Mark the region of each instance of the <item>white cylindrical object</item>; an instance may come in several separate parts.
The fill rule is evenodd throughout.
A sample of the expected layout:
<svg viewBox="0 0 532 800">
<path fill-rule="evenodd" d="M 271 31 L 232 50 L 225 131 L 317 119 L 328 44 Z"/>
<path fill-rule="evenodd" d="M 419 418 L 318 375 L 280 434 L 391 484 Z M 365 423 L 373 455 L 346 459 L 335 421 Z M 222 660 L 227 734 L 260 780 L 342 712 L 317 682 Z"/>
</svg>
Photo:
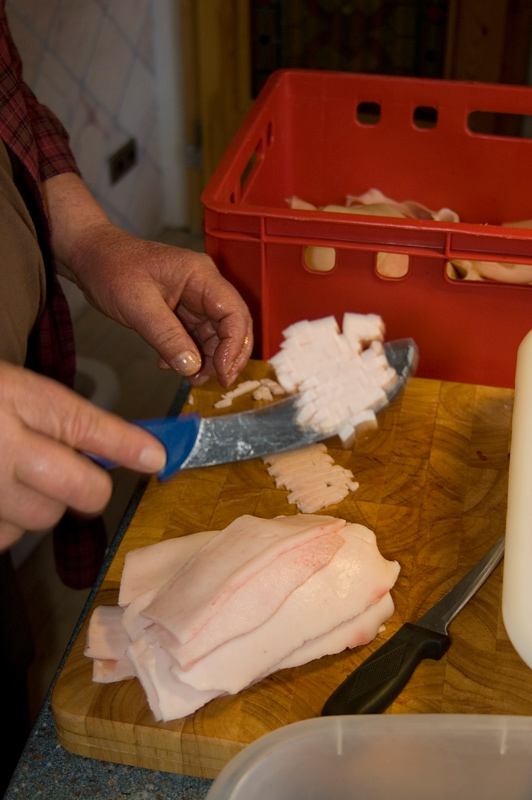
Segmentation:
<svg viewBox="0 0 532 800">
<path fill-rule="evenodd" d="M 505 628 L 514 647 L 525 663 L 532 668 L 532 330 L 523 339 L 518 349 L 510 455 L 505 550 L 503 572 L 502 611 Z"/>
</svg>

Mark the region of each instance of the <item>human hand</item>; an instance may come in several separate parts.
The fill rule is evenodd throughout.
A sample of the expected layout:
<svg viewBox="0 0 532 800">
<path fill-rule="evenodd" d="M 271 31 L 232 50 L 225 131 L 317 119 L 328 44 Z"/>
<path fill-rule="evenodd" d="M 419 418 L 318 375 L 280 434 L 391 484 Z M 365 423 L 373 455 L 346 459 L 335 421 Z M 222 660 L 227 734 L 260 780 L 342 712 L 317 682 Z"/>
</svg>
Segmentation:
<svg viewBox="0 0 532 800">
<path fill-rule="evenodd" d="M 166 453 L 161 443 L 146 431 L 98 408 L 60 384 L 22 368 L 0 361 L 0 552 L 9 547 L 28 530 L 43 530 L 55 525 L 68 507 L 88 515 L 99 513 L 109 500 L 113 486 L 109 475 L 78 451 L 82 450 L 108 458 L 128 468 L 147 473 L 160 471 L 166 461 Z"/>
<path fill-rule="evenodd" d="M 139 239 L 110 224 L 101 224 L 93 227 L 78 246 L 71 264 L 71 270 L 90 302 L 107 315 L 124 325 L 137 331 L 160 355 L 160 366 L 168 366 L 189 377 L 192 385 L 197 385 L 213 374 L 223 386 L 228 386 L 245 365 L 251 353 L 253 338 L 251 317 L 243 300 L 231 284 L 222 277 L 211 258 L 205 254 Z"/>
<path fill-rule="evenodd" d="M 213 374 L 223 387 L 228 386 L 246 364 L 253 347 L 252 323 L 248 308 L 235 288 L 221 276 L 212 259 L 204 254 L 140 239 L 113 225 L 77 174 L 66 173 L 54 176 L 43 183 L 42 187 L 52 231 L 52 244 L 61 272 L 78 284 L 90 302 L 101 311 L 122 324 L 135 330 L 159 353 L 161 366 L 165 365 L 190 378 L 191 385 L 197 385 Z"/>
</svg>

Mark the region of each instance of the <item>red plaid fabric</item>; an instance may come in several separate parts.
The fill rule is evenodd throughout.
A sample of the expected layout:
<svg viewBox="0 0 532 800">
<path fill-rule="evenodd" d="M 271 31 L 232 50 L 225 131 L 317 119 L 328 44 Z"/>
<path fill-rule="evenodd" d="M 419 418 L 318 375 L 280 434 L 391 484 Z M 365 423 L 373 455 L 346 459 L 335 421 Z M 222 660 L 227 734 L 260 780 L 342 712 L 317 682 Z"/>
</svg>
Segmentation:
<svg viewBox="0 0 532 800">
<path fill-rule="evenodd" d="M 58 119 L 47 107 L 41 104 L 23 80 L 21 59 L 10 34 L 5 14 L 5 0 L 1 0 L 0 12 L 0 135 L 9 153 L 16 185 L 26 203 L 36 227 L 47 274 L 47 301 L 45 309 L 30 342 L 28 366 L 72 386 L 75 369 L 75 361 L 72 328 L 68 306 L 57 278 L 51 246 L 51 234 L 41 190 L 41 182 L 55 175 L 66 172 L 79 172 L 69 146 L 67 133 Z"/>
<path fill-rule="evenodd" d="M 75 372 L 74 340 L 69 308 L 57 277 L 51 242 L 51 232 L 40 184 L 47 179 L 62 173 L 80 174 L 69 146 L 68 134 L 59 120 L 48 108 L 40 103 L 24 81 L 21 59 L 10 34 L 5 13 L 5 0 L 0 0 L 0 136 L 9 154 L 15 183 L 26 204 L 35 225 L 46 272 L 46 306 L 28 342 L 27 367 L 72 386 Z M 58 573 L 66 584 L 75 588 L 85 588 L 92 585 L 101 565 L 106 541 L 101 520 L 82 522 L 68 513 L 54 534 L 54 548 Z"/>
</svg>

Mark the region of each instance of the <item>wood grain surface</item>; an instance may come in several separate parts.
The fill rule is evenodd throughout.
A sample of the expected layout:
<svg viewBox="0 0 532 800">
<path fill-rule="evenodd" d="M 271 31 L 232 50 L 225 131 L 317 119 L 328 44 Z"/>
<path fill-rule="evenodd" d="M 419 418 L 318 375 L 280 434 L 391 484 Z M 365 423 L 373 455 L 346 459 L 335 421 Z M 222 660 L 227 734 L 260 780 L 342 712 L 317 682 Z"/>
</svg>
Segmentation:
<svg viewBox="0 0 532 800">
<path fill-rule="evenodd" d="M 336 438 L 326 442 L 336 462 L 351 469 L 361 488 L 325 512 L 374 529 L 382 553 L 402 566 L 393 594 L 397 609 L 381 635 L 369 645 L 274 674 L 237 695 L 216 699 L 189 717 L 168 723 L 155 723 L 138 681 L 133 680 L 103 686 L 91 682 L 92 662 L 83 655 L 87 622 L 83 627 L 68 656 L 51 698 L 59 742 L 68 750 L 85 756 L 161 770 L 211 778 L 247 744 L 279 726 L 319 715 L 325 700 L 343 679 L 406 621 L 415 621 L 465 573 L 504 532 L 513 390 L 412 378 L 402 395 L 379 418 L 379 429 L 359 436 L 353 450 L 343 450 Z M 501 565 L 450 626 L 452 647 L 440 662 L 425 660 L 387 714 L 440 712 L 532 715 L 532 671 L 519 659 L 505 632 L 501 615 Z M 266 517 L 297 512 L 287 501 L 287 491 L 277 488 L 260 459 L 235 464 L 185 471 L 165 483 L 151 479 L 93 604 L 116 604 L 125 552 L 163 539 L 225 526 L 244 512 Z M 184 412 L 195 409 L 208 416 L 218 412 L 212 406 L 222 391 L 213 380 L 192 393 L 193 404 L 185 403 Z M 251 361 L 241 378 L 260 377 L 270 374 L 267 364 Z M 247 395 L 234 402 L 230 412 L 256 405 Z"/>
</svg>

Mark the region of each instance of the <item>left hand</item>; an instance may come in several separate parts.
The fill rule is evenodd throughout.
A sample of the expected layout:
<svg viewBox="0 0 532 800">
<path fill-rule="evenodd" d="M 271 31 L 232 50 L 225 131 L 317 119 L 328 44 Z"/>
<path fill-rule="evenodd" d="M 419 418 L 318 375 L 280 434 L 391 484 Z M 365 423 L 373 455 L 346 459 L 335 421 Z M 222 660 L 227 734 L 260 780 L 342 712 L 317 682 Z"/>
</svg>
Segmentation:
<svg viewBox="0 0 532 800">
<path fill-rule="evenodd" d="M 228 386 L 245 365 L 250 357 L 253 342 L 252 323 L 246 304 L 233 286 L 221 276 L 212 259 L 208 255 L 137 238 L 107 223 L 91 233 L 80 246 L 71 268 L 87 298 L 94 306 L 122 324 L 137 331 L 159 353 L 161 366 L 166 365 L 189 377 L 192 385 L 197 385 L 213 374 L 223 386 Z"/>
<path fill-rule="evenodd" d="M 204 254 L 137 238 L 112 224 L 78 176 L 68 173 L 55 176 L 42 185 L 51 225 L 54 251 L 63 275 L 74 281 L 97 309 L 124 325 L 137 331 L 159 353 L 161 366 L 167 366 L 188 377 L 192 385 L 197 385 L 214 375 L 224 388 L 233 381 L 248 361 L 253 347 L 252 322 L 248 308 L 237 290 L 221 276 L 212 259 Z"/>
</svg>

